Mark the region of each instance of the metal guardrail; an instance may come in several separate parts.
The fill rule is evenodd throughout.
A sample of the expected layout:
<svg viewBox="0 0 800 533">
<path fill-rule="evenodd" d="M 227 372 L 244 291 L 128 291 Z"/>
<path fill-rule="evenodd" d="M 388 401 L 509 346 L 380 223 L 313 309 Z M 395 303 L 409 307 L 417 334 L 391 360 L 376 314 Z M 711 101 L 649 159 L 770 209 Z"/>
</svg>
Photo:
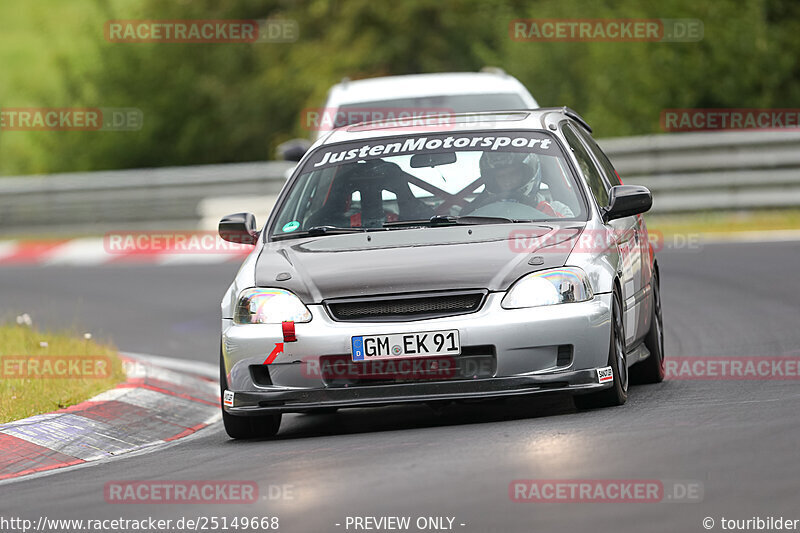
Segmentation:
<svg viewBox="0 0 800 533">
<path fill-rule="evenodd" d="M 0 233 L 21 233 L 103 231 L 135 227 L 140 229 L 172 227 L 193 228 L 203 217 L 212 218 L 225 207 L 224 197 L 253 198 L 274 198 L 283 184 L 286 173 L 293 165 L 287 162 L 257 162 L 228 164 L 0 178 Z M 625 182 L 648 186 L 654 194 L 653 213 L 683 212 L 710 209 L 738 209 L 800 206 L 800 132 L 749 131 L 743 132 L 688 133 L 609 139 L 600 141 Z M 204 212 L 211 203 L 213 212 Z"/>
<path fill-rule="evenodd" d="M 610 157 L 625 183 L 645 185 L 654 195 L 653 213 L 673 213 L 715 209 L 724 210 L 800 206 L 800 131 L 739 131 L 728 132 L 671 134 L 600 140 L 600 144 Z"/>
<path fill-rule="evenodd" d="M 138 229 L 189 228 L 196 227 L 199 219 L 198 206 L 207 198 L 235 195 L 244 196 L 276 196 L 285 181 L 285 173 L 295 165 L 287 162 L 256 162 L 213 165 L 108 171 L 0 178 L 0 233 L 76 232 L 117 230 L 133 227 Z"/>
</svg>

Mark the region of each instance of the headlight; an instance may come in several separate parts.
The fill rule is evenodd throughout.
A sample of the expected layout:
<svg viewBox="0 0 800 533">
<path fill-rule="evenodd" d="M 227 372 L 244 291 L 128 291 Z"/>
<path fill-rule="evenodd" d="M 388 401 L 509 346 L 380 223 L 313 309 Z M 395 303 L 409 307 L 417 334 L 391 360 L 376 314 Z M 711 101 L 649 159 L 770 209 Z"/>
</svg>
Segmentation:
<svg viewBox="0 0 800 533">
<path fill-rule="evenodd" d="M 530 274 L 517 281 L 511 288 L 501 302 L 502 307 L 506 309 L 514 309 L 585 301 L 593 298 L 593 291 L 584 271 L 576 267 L 564 267 Z"/>
<path fill-rule="evenodd" d="M 234 323 L 239 324 L 279 324 L 285 321 L 304 322 L 311 322 L 312 316 L 310 312 L 297 296 L 290 292 L 282 289 L 252 288 L 241 291 L 234 313 Z"/>
</svg>

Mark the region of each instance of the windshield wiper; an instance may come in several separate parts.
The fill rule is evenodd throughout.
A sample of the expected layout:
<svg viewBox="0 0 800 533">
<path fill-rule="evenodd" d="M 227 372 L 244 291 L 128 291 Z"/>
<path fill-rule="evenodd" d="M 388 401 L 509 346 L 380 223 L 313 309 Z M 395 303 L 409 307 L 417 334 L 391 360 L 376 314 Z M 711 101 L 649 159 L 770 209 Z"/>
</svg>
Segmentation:
<svg viewBox="0 0 800 533">
<path fill-rule="evenodd" d="M 272 236 L 272 240 L 277 240 L 289 238 L 295 238 L 311 236 L 330 235 L 341 234 L 360 233 L 368 231 L 368 228 L 354 227 L 339 227 L 327 225 L 322 225 L 320 226 L 315 226 L 303 231 L 291 233 L 286 233 Z"/>
<path fill-rule="evenodd" d="M 462 216 L 436 215 L 426 220 L 396 221 L 383 223 L 383 227 L 387 228 L 398 227 L 431 226 L 429 227 L 455 225 L 469 225 L 492 224 L 502 224 L 520 222 L 519 220 L 514 220 L 504 217 L 482 216 Z"/>
<path fill-rule="evenodd" d="M 368 228 L 358 227 L 339 227 L 328 225 L 322 225 L 320 226 L 314 226 L 303 232 L 311 236 L 330 234 L 336 234 L 355 233 L 366 232 Z"/>
</svg>

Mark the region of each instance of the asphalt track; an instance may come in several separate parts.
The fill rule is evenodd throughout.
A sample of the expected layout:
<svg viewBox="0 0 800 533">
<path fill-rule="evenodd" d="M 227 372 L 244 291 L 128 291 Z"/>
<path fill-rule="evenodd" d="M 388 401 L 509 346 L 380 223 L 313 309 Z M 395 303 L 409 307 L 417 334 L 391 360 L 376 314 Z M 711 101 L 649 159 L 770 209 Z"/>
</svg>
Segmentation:
<svg viewBox="0 0 800 533">
<path fill-rule="evenodd" d="M 561 397 L 538 397 L 501 403 L 452 406 L 438 413 L 425 406 L 340 411 L 332 415 L 292 415 L 285 418 L 277 441 L 230 442 L 219 424 L 185 441 L 150 453 L 0 486 L 0 516 L 94 519 L 199 516 L 279 516 L 281 532 L 345 531 L 346 516 L 418 516 L 453 516 L 455 532 L 704 531 L 703 518 L 726 518 L 779 517 L 800 519 L 798 486 L 800 438 L 800 384 L 796 381 L 706 381 L 672 380 L 659 385 L 633 387 L 625 407 L 578 413 Z M 0 304 L 7 313 L 29 312 L 42 325 L 84 328 L 113 338 L 121 349 L 217 363 L 218 300 L 237 269 L 235 265 L 214 266 L 0 269 Z M 688 357 L 800 355 L 800 242 L 759 244 L 708 244 L 701 250 L 671 250 L 660 253 L 667 355 Z M 701 503 L 517 503 L 509 501 L 509 483 L 515 479 L 610 479 L 692 480 L 704 485 Z M 270 485 L 292 485 L 292 499 L 268 500 L 245 506 L 203 505 L 114 505 L 104 502 L 104 483 L 117 480 L 255 480 L 264 495 Z"/>
</svg>

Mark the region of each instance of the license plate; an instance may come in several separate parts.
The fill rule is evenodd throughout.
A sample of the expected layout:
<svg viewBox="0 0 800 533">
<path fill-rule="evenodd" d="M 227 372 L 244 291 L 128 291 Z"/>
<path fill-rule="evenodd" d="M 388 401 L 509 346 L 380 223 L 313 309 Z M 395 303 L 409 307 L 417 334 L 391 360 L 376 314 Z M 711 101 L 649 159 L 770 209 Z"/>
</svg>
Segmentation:
<svg viewBox="0 0 800 533">
<path fill-rule="evenodd" d="M 367 361 L 379 359 L 411 357 L 422 357 L 448 355 L 457 355 L 461 354 L 459 334 L 458 330 L 445 330 L 404 334 L 357 336 L 351 338 L 352 354 L 352 361 Z"/>
</svg>

